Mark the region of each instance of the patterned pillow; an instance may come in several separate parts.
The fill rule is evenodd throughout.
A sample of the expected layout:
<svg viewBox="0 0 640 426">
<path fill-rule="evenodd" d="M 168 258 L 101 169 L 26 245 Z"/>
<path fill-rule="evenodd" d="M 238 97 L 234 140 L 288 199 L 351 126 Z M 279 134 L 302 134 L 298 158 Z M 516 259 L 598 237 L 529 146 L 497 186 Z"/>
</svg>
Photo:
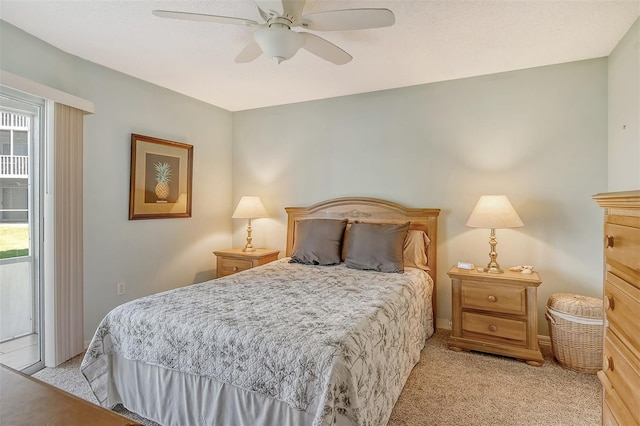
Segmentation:
<svg viewBox="0 0 640 426">
<path fill-rule="evenodd" d="M 408 222 L 403 224 L 353 223 L 351 226 L 345 263 L 347 267 L 358 269 L 400 273 L 404 272 L 403 249 L 404 243 L 410 224 Z"/>
<path fill-rule="evenodd" d="M 305 220 L 297 221 L 295 229 L 293 250 L 290 262 L 295 263 L 319 265 L 332 265 L 340 263 L 341 259 L 340 256 L 342 247 L 344 232 L 347 223 L 347 219 L 342 220 L 328 219 L 309 219 Z"/>
</svg>

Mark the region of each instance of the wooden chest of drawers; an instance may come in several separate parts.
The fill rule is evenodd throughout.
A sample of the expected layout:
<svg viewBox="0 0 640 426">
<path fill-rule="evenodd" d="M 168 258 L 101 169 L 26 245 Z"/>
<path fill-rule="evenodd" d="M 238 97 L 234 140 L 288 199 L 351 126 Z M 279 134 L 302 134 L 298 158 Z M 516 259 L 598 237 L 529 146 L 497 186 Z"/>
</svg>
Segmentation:
<svg viewBox="0 0 640 426">
<path fill-rule="evenodd" d="M 447 345 L 453 350 L 474 350 L 508 356 L 523 360 L 532 365 L 539 366 L 543 364 L 544 360 L 538 345 L 537 329 L 537 288 L 541 283 L 537 273 L 528 275 L 506 270 L 503 274 L 493 274 L 462 270 L 454 267 L 447 273 L 452 279 L 452 333 Z"/>
<path fill-rule="evenodd" d="M 604 240 L 605 274 L 604 280 L 605 332 L 603 351 L 603 369 L 598 374 L 604 388 L 603 409 L 603 425 L 640 425 L 640 191 L 600 194 L 593 197 L 605 209 Z"/>
<path fill-rule="evenodd" d="M 256 249 L 252 252 L 243 252 L 241 248 L 222 250 L 214 252 L 217 258 L 217 278 L 223 277 L 274 261 L 278 259 L 279 250 L 263 249 Z"/>
</svg>

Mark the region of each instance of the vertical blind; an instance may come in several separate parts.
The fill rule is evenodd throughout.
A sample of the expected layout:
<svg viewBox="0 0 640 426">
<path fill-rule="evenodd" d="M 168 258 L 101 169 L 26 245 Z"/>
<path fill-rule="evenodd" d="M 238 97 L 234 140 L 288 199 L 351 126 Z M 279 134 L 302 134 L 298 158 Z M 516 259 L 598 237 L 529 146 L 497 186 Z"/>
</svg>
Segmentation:
<svg viewBox="0 0 640 426">
<path fill-rule="evenodd" d="M 83 121 L 84 111 L 69 106 L 56 103 L 54 111 L 55 120 L 54 159 L 54 190 L 55 198 L 53 210 L 54 242 L 54 252 L 50 254 L 54 257 L 54 282 L 46 285 L 53 284 L 55 297 L 54 317 L 55 325 L 55 365 L 59 364 L 84 351 L 83 308 Z"/>
</svg>

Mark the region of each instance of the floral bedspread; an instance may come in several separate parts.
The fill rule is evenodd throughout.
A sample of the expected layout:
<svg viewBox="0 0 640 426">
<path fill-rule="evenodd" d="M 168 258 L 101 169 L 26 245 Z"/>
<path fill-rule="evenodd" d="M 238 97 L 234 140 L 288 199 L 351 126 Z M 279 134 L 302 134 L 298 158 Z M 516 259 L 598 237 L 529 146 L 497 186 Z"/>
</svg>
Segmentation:
<svg viewBox="0 0 640 426">
<path fill-rule="evenodd" d="M 116 353 L 125 358 L 197 375 L 209 376 L 219 381 L 269 396 L 314 416 L 314 425 L 346 424 L 363 425 L 385 424 L 411 370 L 418 360 L 426 339 L 434 332 L 431 304 L 432 281 L 424 271 L 408 267 L 404 274 L 353 270 L 343 266 L 315 266 L 292 264 L 282 259 L 264 266 L 219 279 L 141 298 L 116 307 L 101 322 L 82 362 L 81 369 L 100 402 L 105 406 L 107 398 L 108 354 Z"/>
</svg>

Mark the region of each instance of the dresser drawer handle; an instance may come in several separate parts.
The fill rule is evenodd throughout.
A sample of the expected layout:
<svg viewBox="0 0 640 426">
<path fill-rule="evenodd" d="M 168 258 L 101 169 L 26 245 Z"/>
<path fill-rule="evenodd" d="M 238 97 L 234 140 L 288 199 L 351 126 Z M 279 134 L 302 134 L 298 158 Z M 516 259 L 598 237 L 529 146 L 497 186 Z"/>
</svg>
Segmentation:
<svg viewBox="0 0 640 426">
<path fill-rule="evenodd" d="M 492 324 L 490 325 L 488 326 L 490 327 L 488 327 L 491 332 L 493 332 L 497 331 L 497 326 Z"/>
<path fill-rule="evenodd" d="M 607 296 L 605 294 L 604 301 L 604 306 L 606 310 L 614 311 L 615 305 L 613 297 Z"/>
<path fill-rule="evenodd" d="M 614 236 L 605 235 L 605 248 L 607 248 L 614 247 L 615 239 L 614 241 Z"/>
<path fill-rule="evenodd" d="M 491 295 L 490 294 L 487 298 L 488 301 L 491 302 L 496 302 L 497 298 L 495 296 Z"/>
<path fill-rule="evenodd" d="M 236 266 L 235 266 L 231 269 L 235 272 L 239 271 L 238 270 L 238 267 Z"/>
<path fill-rule="evenodd" d="M 603 370 L 608 371 L 606 370 L 614 371 L 614 364 L 613 360 L 610 356 L 606 356 L 603 361 Z"/>
</svg>

